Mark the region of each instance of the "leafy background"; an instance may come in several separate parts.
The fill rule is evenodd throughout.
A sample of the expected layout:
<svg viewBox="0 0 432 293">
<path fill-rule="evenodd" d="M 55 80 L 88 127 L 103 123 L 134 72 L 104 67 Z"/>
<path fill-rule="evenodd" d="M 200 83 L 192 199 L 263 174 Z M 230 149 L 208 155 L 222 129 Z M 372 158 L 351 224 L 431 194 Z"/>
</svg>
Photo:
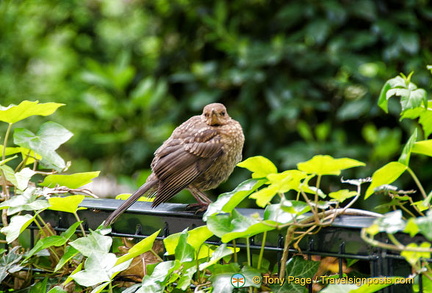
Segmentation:
<svg viewBox="0 0 432 293">
<path fill-rule="evenodd" d="M 136 185 L 144 181 L 154 151 L 176 126 L 192 115 L 199 114 L 204 104 L 216 101 L 226 104 L 230 114 L 243 125 L 246 137 L 244 156 L 262 155 L 271 159 L 281 170 L 293 167 L 317 154 L 327 154 L 337 157 L 347 156 L 368 163 L 366 167 L 344 175 L 354 177 L 370 176 L 374 170 L 398 156 L 403 145 L 416 125 L 411 121 L 398 121 L 398 103 L 390 103 L 390 115 L 386 115 L 376 105 L 379 93 L 386 80 L 402 72 L 415 71 L 413 82 L 430 91 L 430 75 L 425 66 L 431 62 L 432 42 L 430 31 L 432 8 L 428 0 L 392 1 L 353 0 L 335 1 L 240 1 L 137 0 L 123 1 L 70 0 L 66 1 L 43 0 L 39 1 L 2 0 L 0 4 L 0 105 L 17 104 L 24 99 L 68 104 L 50 118 L 75 133 L 73 139 L 58 151 L 73 163 L 70 170 L 76 172 L 99 170 L 106 176 L 112 174 L 118 181 Z M 429 191 L 432 167 L 424 160 L 413 157 L 412 166 Z M 216 193 L 232 189 L 249 174 L 238 170 Z M 399 187 L 410 188 L 410 183 L 401 178 Z M 29 124 L 18 126 L 32 128 L 33 120 Z"/>
</svg>

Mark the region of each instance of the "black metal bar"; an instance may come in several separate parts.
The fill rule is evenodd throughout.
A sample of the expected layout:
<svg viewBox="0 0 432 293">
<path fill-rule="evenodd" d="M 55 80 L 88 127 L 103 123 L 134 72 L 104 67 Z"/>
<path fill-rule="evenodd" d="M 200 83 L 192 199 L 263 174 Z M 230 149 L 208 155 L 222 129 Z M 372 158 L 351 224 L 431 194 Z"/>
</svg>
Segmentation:
<svg viewBox="0 0 432 293">
<path fill-rule="evenodd" d="M 371 277 L 388 276 L 393 274 L 401 275 L 398 271 L 394 271 L 394 264 L 402 265 L 400 272 L 409 271 L 411 267 L 399 254 L 369 246 L 360 238 L 360 229 L 371 226 L 375 218 L 354 216 L 339 216 L 331 226 L 320 229 L 317 233 L 304 238 L 299 244 L 300 252 L 292 248 L 288 250 L 290 255 L 301 253 L 311 260 L 312 256 L 329 257 L 334 257 L 338 259 L 339 275 L 343 275 L 343 267 L 345 259 L 355 259 L 369 263 Z M 148 202 L 137 202 L 124 213 L 112 227 L 111 236 L 120 237 L 130 237 L 138 239 L 144 238 L 160 230 L 157 239 L 161 240 L 174 233 L 180 232 L 187 228 L 191 229 L 205 224 L 201 214 L 186 210 L 186 204 L 164 204 L 153 210 Z M 84 225 L 86 229 L 95 229 L 120 205 L 121 201 L 109 199 L 86 199 L 80 206 L 87 209 L 78 211 L 79 217 L 85 221 Z M 47 210 L 41 214 L 45 221 L 50 223 L 54 230 L 62 232 L 69 228 L 76 220 L 72 214 Z M 283 251 L 285 230 L 268 232 L 264 250 L 275 259 L 280 260 Z M 249 243 L 250 249 L 256 251 L 261 249 L 260 238 L 250 236 Z M 263 215 L 263 209 L 237 209 L 240 213 L 247 216 L 253 214 Z M 414 240 L 406 235 L 396 235 L 401 243 L 409 243 Z M 209 244 L 221 245 L 221 241 L 216 236 L 208 240 Z M 242 249 L 246 249 L 246 242 L 240 239 L 236 241 L 236 246 Z M 33 225 L 29 227 L 32 241 L 34 240 L 34 231 L 39 228 Z M 391 286 L 386 292 L 399 292 L 399 287 Z M 385 242 L 384 233 L 379 240 Z M 420 276 L 419 286 L 422 290 L 422 281 Z"/>
</svg>

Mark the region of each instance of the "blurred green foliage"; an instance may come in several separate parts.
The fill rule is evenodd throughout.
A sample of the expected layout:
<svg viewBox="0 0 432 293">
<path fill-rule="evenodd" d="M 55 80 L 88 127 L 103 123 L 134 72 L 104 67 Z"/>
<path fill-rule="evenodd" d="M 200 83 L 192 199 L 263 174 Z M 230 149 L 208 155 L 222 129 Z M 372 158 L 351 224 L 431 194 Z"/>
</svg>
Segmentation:
<svg viewBox="0 0 432 293">
<path fill-rule="evenodd" d="M 267 1 L 261 0 L 243 1 L 141 0 L 119 1 L 78 0 L 52 1 L 0 0 L 0 104 L 5 106 L 25 99 L 67 103 L 56 115 L 55 119 L 75 134 L 73 140 L 61 149 L 72 162 L 74 171 L 102 170 L 103 174 L 110 174 L 130 176 L 148 168 L 154 151 L 176 126 L 192 115 L 199 114 L 206 103 L 218 101 L 226 104 L 230 114 L 243 125 L 246 137 L 244 156 L 261 155 L 268 157 L 283 169 L 293 167 L 298 162 L 308 160 L 315 154 L 327 154 L 337 157 L 346 156 L 369 163 L 351 176 L 370 176 L 374 170 L 397 156 L 415 124 L 405 120 L 400 128 L 397 103 L 390 104 L 390 115 L 386 115 L 376 105 L 380 90 L 386 80 L 402 72 L 415 71 L 414 82 L 420 87 L 429 88 L 430 74 L 425 67 L 432 58 L 432 37 L 430 30 L 432 7 L 429 0 L 389 1 L 356 0 L 332 1 Z M 416 161 L 422 178 L 430 178 L 432 171 L 423 161 Z M 237 185 L 242 175 L 237 171 L 225 190 Z"/>
</svg>

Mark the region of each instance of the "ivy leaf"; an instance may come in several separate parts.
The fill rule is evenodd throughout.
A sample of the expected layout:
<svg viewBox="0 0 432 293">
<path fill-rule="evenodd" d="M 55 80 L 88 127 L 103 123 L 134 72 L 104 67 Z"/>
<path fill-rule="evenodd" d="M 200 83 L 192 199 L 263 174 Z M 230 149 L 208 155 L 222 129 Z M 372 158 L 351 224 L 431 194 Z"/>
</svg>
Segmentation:
<svg viewBox="0 0 432 293">
<path fill-rule="evenodd" d="M 117 259 L 114 253 L 101 253 L 100 251 L 96 251 L 91 253 L 88 257 L 85 262 L 85 269 L 71 276 L 75 281 L 81 285 L 86 286 L 94 286 L 100 283 L 110 281 L 112 275 L 117 273 L 122 270 L 125 270 L 130 264 L 131 260 L 123 263 L 119 265 L 115 265 Z"/>
<path fill-rule="evenodd" d="M 7 243 L 10 243 L 17 239 L 20 234 L 33 222 L 34 218 L 33 216 L 27 214 L 25 215 L 17 215 L 11 218 L 11 222 L 10 222 L 9 226 L 3 227 L 0 231 L 2 233 L 6 235 L 6 239 Z"/>
<path fill-rule="evenodd" d="M 29 130 L 22 128 L 15 129 L 14 136 L 14 142 L 18 145 L 32 150 L 42 156 L 41 164 L 42 163 L 48 168 L 52 168 L 58 171 L 63 170 L 66 166 L 64 160 L 54 151 L 62 144 L 71 138 L 73 134 L 61 125 L 54 122 L 47 122 L 42 124 L 37 134 L 35 134 Z"/>
<path fill-rule="evenodd" d="M 260 207 L 264 207 L 268 204 L 270 203 L 270 202 L 277 193 L 278 195 L 278 187 L 275 185 L 271 185 L 267 187 L 266 187 L 255 192 L 250 195 L 250 198 L 256 200 L 256 204 Z"/>
<path fill-rule="evenodd" d="M 415 142 L 415 143 L 412 148 L 412 152 L 425 155 L 430 156 L 432 157 L 432 140 L 423 140 L 425 141 L 421 141 Z"/>
<path fill-rule="evenodd" d="M 402 211 L 400 210 L 395 210 L 397 211 L 390 212 L 386 214 L 381 218 L 375 219 L 374 224 L 378 225 L 378 228 L 380 232 L 385 232 L 389 234 L 393 234 L 404 230 L 406 226 L 406 222 L 403 220 L 402 215 Z"/>
<path fill-rule="evenodd" d="M 407 166 L 399 162 L 390 162 L 379 169 L 373 173 L 372 177 L 372 181 L 365 194 L 365 199 L 372 195 L 377 187 L 384 185 L 391 184 L 397 179 L 407 170 Z"/>
<path fill-rule="evenodd" d="M 424 131 L 425 137 L 428 137 L 432 132 L 432 101 L 428 101 L 428 103 L 427 107 L 424 107 L 424 106 L 411 109 L 408 109 L 402 113 L 401 114 L 401 120 L 406 118 L 411 119 L 415 119 L 419 118 L 419 122 L 422 126 Z"/>
<path fill-rule="evenodd" d="M 70 260 L 79 253 L 79 251 L 73 247 L 68 245 L 69 246 L 66 246 L 65 252 L 57 264 L 54 270 L 54 272 L 58 271 L 60 269 Z"/>
<path fill-rule="evenodd" d="M 58 247 L 64 245 L 74 234 L 77 228 L 81 222 L 76 222 L 65 231 L 58 235 L 49 236 L 44 238 L 41 238 L 36 244 L 26 255 L 25 261 L 26 260 L 27 260 L 36 253 L 42 250 L 53 246 Z"/>
<path fill-rule="evenodd" d="M 419 217 L 415 219 L 415 223 L 417 224 L 418 231 L 421 233 L 430 241 L 432 240 L 432 212 L 430 211 L 428 211 L 424 217 Z"/>
<path fill-rule="evenodd" d="M 410 82 L 411 77 L 412 73 L 406 78 L 404 75 L 396 77 L 387 81 L 383 87 L 381 91 L 379 99 L 378 104 L 387 114 L 388 110 L 388 100 L 393 96 L 400 96 L 401 98 L 400 102 L 402 109 L 402 114 L 407 110 L 416 108 L 424 106 L 426 109 L 428 103 L 427 94 L 424 89 L 419 89 L 414 83 Z"/>
<path fill-rule="evenodd" d="M 22 247 L 16 246 L 15 245 L 8 253 L 1 256 L 0 261 L 0 283 L 2 283 L 5 278 L 10 274 L 20 271 L 23 268 L 20 264 L 22 257 L 23 257 L 19 250 Z"/>
<path fill-rule="evenodd" d="M 401 252 L 401 256 L 405 258 L 410 264 L 414 266 L 421 259 L 428 259 L 431 257 L 431 253 L 427 251 L 422 252 L 416 251 L 411 251 L 405 250 Z M 425 250 L 430 249 L 431 245 L 431 243 L 427 242 L 422 242 L 419 246 L 415 243 L 411 243 L 406 246 L 408 248 L 424 248 Z"/>
<path fill-rule="evenodd" d="M 191 245 L 197 252 L 205 241 L 213 235 L 206 225 L 195 228 L 195 229 L 187 231 L 187 243 Z M 167 255 L 173 255 L 177 246 L 179 242 L 180 237 L 183 232 L 172 234 L 163 239 Z"/>
<path fill-rule="evenodd" d="M 359 166 L 366 166 L 363 162 L 348 158 L 344 158 L 336 159 L 330 156 L 326 155 L 315 155 L 311 160 L 304 162 L 298 163 L 297 166 L 300 171 L 303 171 L 309 174 L 324 175 L 339 175 L 342 170 Z"/>
<path fill-rule="evenodd" d="M 97 253 L 104 254 L 108 253 L 110 248 L 112 244 L 112 238 L 108 236 L 101 235 L 98 231 L 91 231 L 90 235 L 86 237 L 79 238 L 69 244 L 76 249 L 85 256 L 89 257 L 93 253 Z"/>
<path fill-rule="evenodd" d="M 74 189 L 78 188 L 91 182 L 93 178 L 99 177 L 100 171 L 96 171 L 94 172 L 88 172 L 78 173 L 67 175 L 59 175 L 55 174 L 46 176 L 44 180 L 40 185 L 52 188 L 58 186 L 65 186 L 69 188 Z"/>
<path fill-rule="evenodd" d="M 116 260 L 116 265 L 118 265 L 146 252 L 152 249 L 153 245 L 154 242 L 156 238 L 160 231 L 160 230 L 156 231 L 156 232 L 142 240 L 129 249 L 128 253 L 118 258 L 117 262 Z"/>
<path fill-rule="evenodd" d="M 312 279 L 316 273 L 318 269 L 320 262 L 316 261 L 306 260 L 300 256 L 294 256 L 287 261 L 286 270 L 286 276 L 288 276 L 304 280 L 305 279 Z M 305 287 L 298 283 L 285 281 L 281 287 L 280 284 L 271 286 L 272 289 L 274 289 L 274 292 L 306 292 Z"/>
<path fill-rule="evenodd" d="M 398 162 L 407 166 L 409 165 L 410 156 L 414 145 L 417 139 L 417 129 L 415 129 L 415 130 L 409 139 L 403 150 Z"/>
<path fill-rule="evenodd" d="M 307 173 L 297 170 L 288 170 L 281 173 L 269 174 L 267 177 L 269 181 L 273 187 L 277 188 L 277 192 L 284 193 L 290 190 L 296 190 L 298 191 L 300 189 L 301 181 L 307 177 Z"/>
<path fill-rule="evenodd" d="M 178 244 L 175 249 L 175 256 L 176 260 L 178 260 L 182 263 L 189 262 L 193 260 L 195 255 L 195 250 L 191 245 L 187 243 L 187 238 L 188 234 L 187 233 L 187 229 L 180 234 Z"/>
<path fill-rule="evenodd" d="M 216 236 L 220 237 L 223 243 L 226 243 L 234 239 L 239 238 L 244 238 L 253 236 L 275 228 L 263 223 L 257 219 L 250 217 L 244 216 L 235 210 L 233 210 L 231 214 L 215 214 L 207 218 L 207 225 L 210 231 L 214 233 Z"/>
<path fill-rule="evenodd" d="M 48 199 L 49 202 L 51 206 L 49 208 L 50 210 L 63 211 L 61 212 L 75 213 L 78 209 L 79 204 L 84 200 L 85 196 L 83 195 L 70 195 L 72 196 L 62 197 L 52 197 Z"/>
<path fill-rule="evenodd" d="M 348 198 L 355 196 L 358 193 L 355 191 L 351 191 L 347 189 L 343 189 L 341 190 L 337 190 L 339 191 L 329 193 L 329 197 L 330 197 L 338 201 L 338 202 L 342 202 Z"/>
<path fill-rule="evenodd" d="M 248 179 L 238 185 L 233 191 L 224 193 L 218 196 L 217 200 L 209 205 L 207 210 L 203 216 L 203 220 L 206 221 L 208 216 L 213 214 L 222 212 L 229 213 L 235 208 L 236 208 L 241 201 L 260 187 L 265 183 L 264 179 L 259 180 L 257 179 Z"/>
<path fill-rule="evenodd" d="M 264 178 L 268 175 L 273 173 L 277 173 L 277 169 L 275 165 L 268 159 L 262 156 L 254 156 L 256 157 L 251 157 L 239 163 L 237 166 L 248 169 L 248 170 L 252 172 L 252 178 Z"/>
<path fill-rule="evenodd" d="M 50 206 L 47 200 L 38 197 L 34 192 L 36 188 L 30 187 L 26 189 L 24 193 L 20 195 L 16 195 L 12 197 L 8 200 L 0 204 L 0 210 L 8 208 L 7 214 L 10 216 L 22 211 L 36 211 L 48 208 Z"/>
<path fill-rule="evenodd" d="M 223 258 L 228 255 L 234 254 L 233 253 L 233 249 L 231 248 L 226 247 L 226 244 L 222 244 L 216 249 L 208 262 L 205 262 L 199 265 L 199 270 L 201 271 L 210 266 L 216 263 Z"/>
<path fill-rule="evenodd" d="M 39 104 L 38 100 L 33 102 L 25 100 L 18 105 L 11 105 L 7 107 L 0 107 L 0 121 L 6 122 L 12 124 L 34 115 L 46 116 L 50 115 L 56 111 L 60 107 L 66 104 L 54 103 L 45 103 Z"/>
</svg>

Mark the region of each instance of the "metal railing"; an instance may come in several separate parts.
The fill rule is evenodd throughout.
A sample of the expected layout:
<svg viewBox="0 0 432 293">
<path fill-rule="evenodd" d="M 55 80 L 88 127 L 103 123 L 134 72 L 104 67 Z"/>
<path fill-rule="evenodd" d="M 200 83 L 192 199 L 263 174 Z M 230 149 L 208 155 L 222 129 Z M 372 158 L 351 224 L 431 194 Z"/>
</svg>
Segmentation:
<svg viewBox="0 0 432 293">
<path fill-rule="evenodd" d="M 391 251 L 375 248 L 365 243 L 360 236 L 360 230 L 365 227 L 369 227 L 373 222 L 374 218 L 361 216 L 339 216 L 331 226 L 323 228 L 317 233 L 305 237 L 299 244 L 301 252 L 294 249 L 289 249 L 292 255 L 300 253 L 309 259 L 324 258 L 334 258 L 337 268 L 333 272 L 342 275 L 346 269 L 346 263 L 350 260 L 357 260 L 356 266 L 364 277 L 402 276 L 407 278 L 411 273 L 411 266 L 398 254 Z M 196 214 L 192 211 L 186 211 L 186 204 L 164 204 L 155 209 L 151 209 L 149 202 L 136 202 L 113 224 L 111 236 L 117 237 L 144 238 L 161 229 L 158 239 L 162 239 L 173 233 L 180 232 L 187 228 L 192 229 L 205 224 L 202 219 L 202 214 Z M 96 229 L 110 213 L 120 205 L 120 201 L 109 199 L 87 199 L 80 206 L 86 208 L 77 212 L 84 223 L 85 230 Z M 285 231 L 273 231 L 267 235 L 265 247 L 266 256 L 278 263 L 282 255 Z M 77 221 L 72 214 L 47 210 L 43 212 L 43 219 L 50 223 L 56 231 L 64 231 Z M 393 285 L 380 291 L 386 293 L 412 292 L 412 285 Z M 261 249 L 260 238 L 250 237 L 249 248 L 256 250 Z M 237 209 L 242 215 L 249 215 L 255 213 L 263 214 L 261 209 Z M 404 235 L 397 239 L 402 243 L 413 242 L 411 238 L 403 239 Z M 219 238 L 216 237 L 209 239 L 209 243 L 220 244 Z M 246 247 L 246 243 L 237 242 L 236 247 Z M 419 292 L 423 292 L 421 278 L 419 278 Z M 385 239 L 377 237 L 381 241 L 385 241 Z M 38 227 L 28 227 L 33 230 Z"/>
</svg>

